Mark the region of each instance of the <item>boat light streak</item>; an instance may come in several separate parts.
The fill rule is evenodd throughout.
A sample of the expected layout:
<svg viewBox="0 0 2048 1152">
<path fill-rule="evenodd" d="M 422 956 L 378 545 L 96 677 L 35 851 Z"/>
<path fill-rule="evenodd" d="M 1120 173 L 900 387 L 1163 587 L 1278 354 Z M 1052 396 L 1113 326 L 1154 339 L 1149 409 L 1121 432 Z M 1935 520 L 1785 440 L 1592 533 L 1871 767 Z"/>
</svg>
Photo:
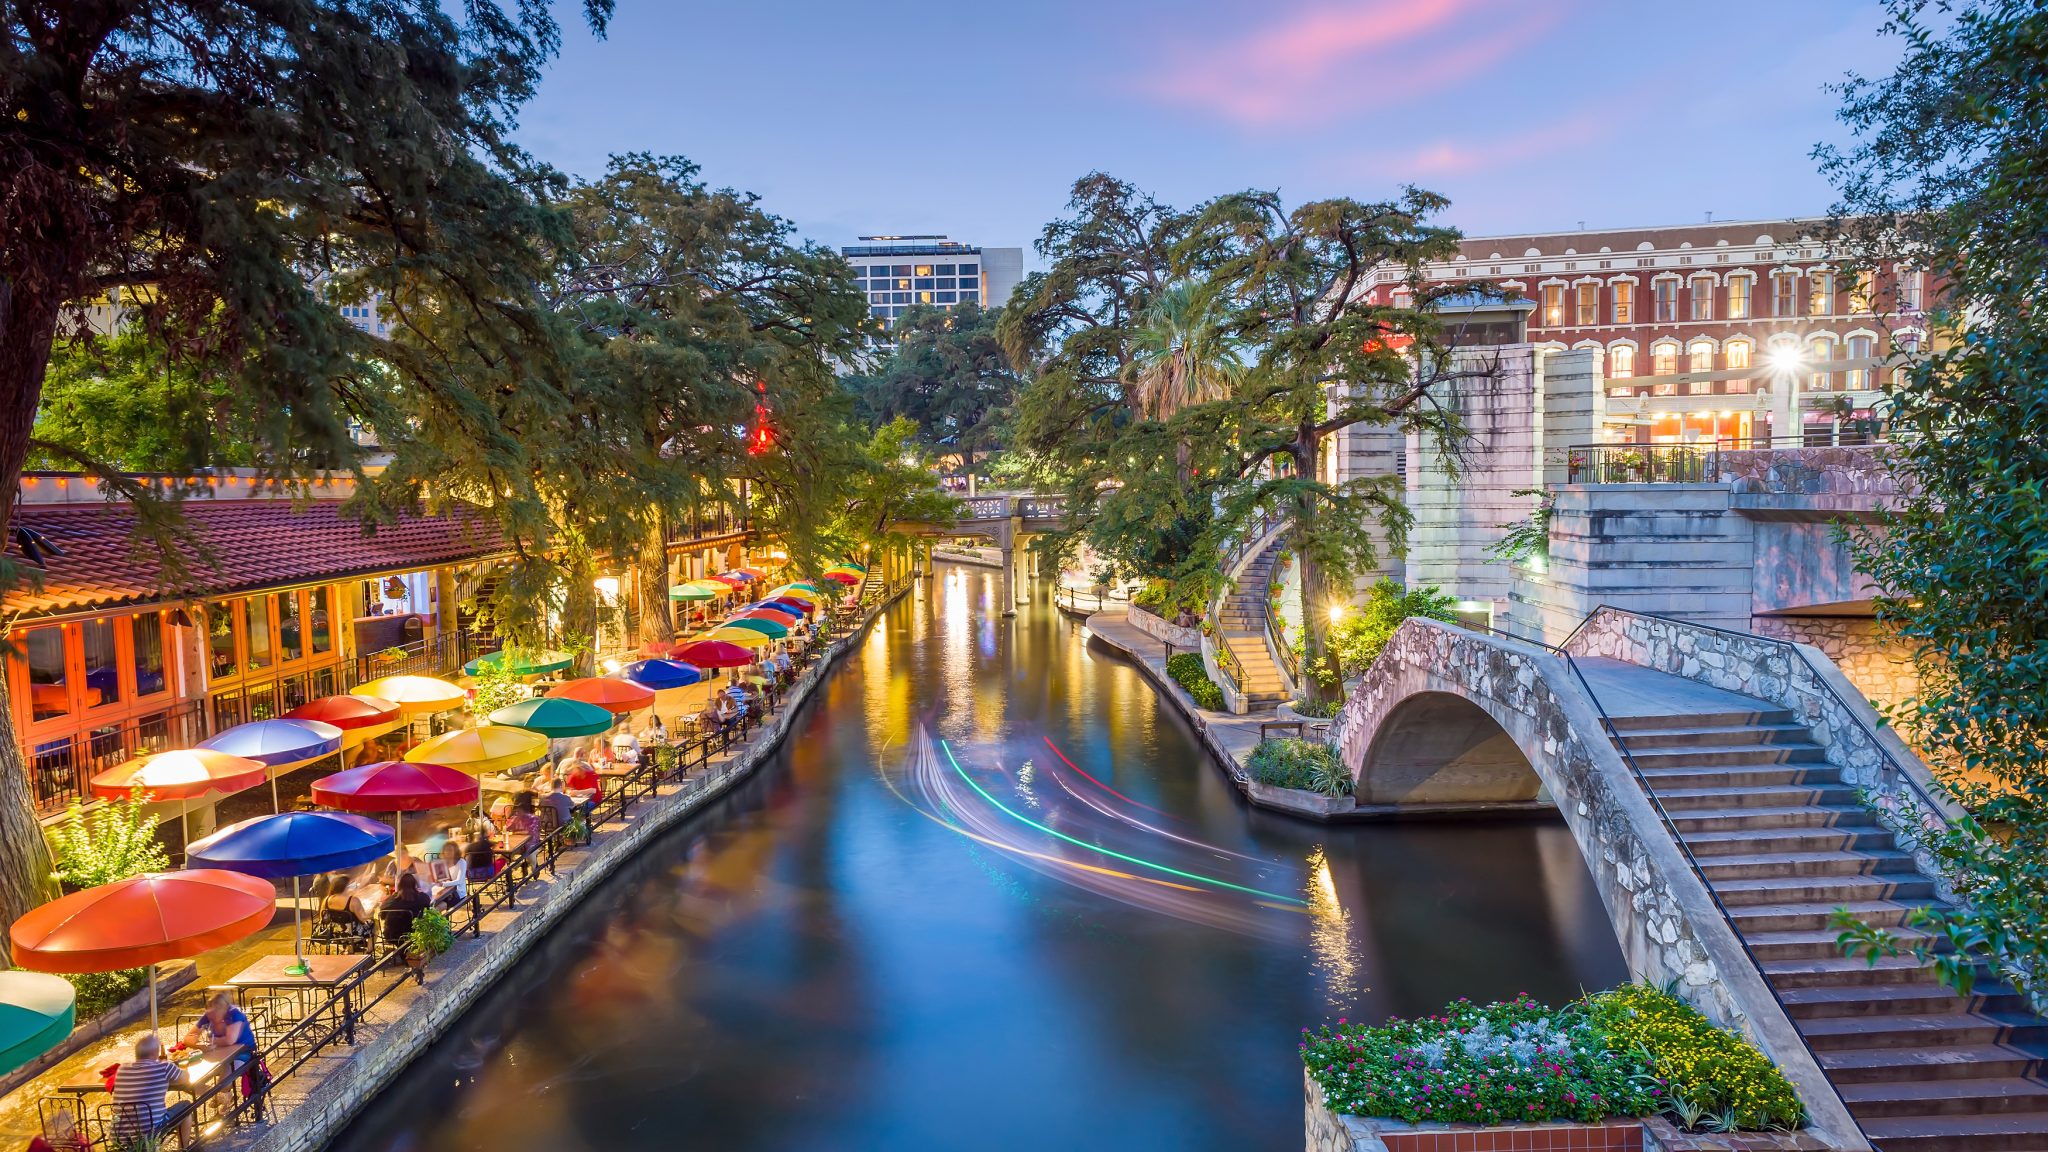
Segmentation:
<svg viewBox="0 0 2048 1152">
<path fill-rule="evenodd" d="M 1077 766 L 1047 736 L 1042 738 L 1055 755 L 1070 768 L 1110 794 L 1137 807 L 1163 815 L 1171 815 L 1162 810 L 1135 800 L 1117 791 Z"/>
</svg>

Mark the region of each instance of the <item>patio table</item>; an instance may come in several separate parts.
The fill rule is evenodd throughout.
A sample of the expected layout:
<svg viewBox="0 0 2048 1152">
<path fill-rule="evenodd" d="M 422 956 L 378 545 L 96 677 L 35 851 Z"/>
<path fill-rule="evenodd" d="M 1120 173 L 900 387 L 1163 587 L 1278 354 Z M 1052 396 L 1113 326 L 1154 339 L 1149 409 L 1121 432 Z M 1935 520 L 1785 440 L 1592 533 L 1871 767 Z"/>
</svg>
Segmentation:
<svg viewBox="0 0 2048 1152">
<path fill-rule="evenodd" d="M 344 1040 L 353 1046 L 355 1018 L 354 1004 L 355 992 L 348 982 L 355 973 L 370 962 L 370 957 L 357 954 L 315 954 L 304 957 L 306 972 L 302 975 L 286 971 L 298 961 L 292 953 L 279 953 L 262 957 L 227 980 L 225 984 L 241 989 L 299 992 L 345 989 L 339 1009 L 343 1015 Z"/>
</svg>

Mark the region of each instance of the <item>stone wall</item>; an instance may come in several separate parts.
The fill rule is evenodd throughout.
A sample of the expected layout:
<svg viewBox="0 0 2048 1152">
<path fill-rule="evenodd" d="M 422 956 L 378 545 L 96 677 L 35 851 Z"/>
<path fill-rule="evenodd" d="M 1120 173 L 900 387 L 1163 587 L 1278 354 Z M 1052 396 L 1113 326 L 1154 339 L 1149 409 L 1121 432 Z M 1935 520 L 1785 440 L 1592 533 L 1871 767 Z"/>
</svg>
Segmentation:
<svg viewBox="0 0 2048 1152">
<path fill-rule="evenodd" d="M 1889 445 L 1865 445 L 1857 446 L 1803 446 L 1783 448 L 1718 451 L 1714 456 L 1717 477 L 1738 493 L 1860 498 L 1864 503 L 1889 503 L 1910 489 L 1894 465 L 1894 449 Z"/>
<path fill-rule="evenodd" d="M 1504 612 L 1509 586 L 1509 566 L 1487 550 L 1505 534 L 1502 526 L 1527 518 L 1536 505 L 1535 497 L 1514 494 L 1540 486 L 1542 433 L 1536 403 L 1539 380 L 1532 346 L 1516 345 L 1458 353 L 1460 367 L 1474 366 L 1497 355 L 1500 369 L 1492 378 L 1455 380 L 1441 386 L 1436 401 L 1457 414 L 1468 434 L 1459 444 L 1459 460 L 1449 460 L 1433 441 L 1415 432 L 1407 436 L 1406 500 L 1412 515 L 1405 570 L 1409 587 L 1433 585 L 1462 600 L 1480 602 Z"/>
<path fill-rule="evenodd" d="M 1869 617 L 1825 617 L 1753 616 L 1750 629 L 1757 634 L 1809 645 L 1828 657 L 1863 695 L 1880 708 L 1896 704 L 1918 691 L 1919 679 L 1910 654 L 1898 643 L 1889 642 L 1878 622 Z"/>
<path fill-rule="evenodd" d="M 1399 629 L 1340 712 L 1333 738 L 1355 779 L 1371 771 L 1370 754 L 1382 727 L 1412 698 L 1424 693 L 1450 693 L 1476 704 L 1512 739 L 1557 804 L 1588 866 L 1633 976 L 1647 983 L 1671 986 L 1715 1022 L 1746 1034 L 1788 1074 L 1820 1131 L 1846 1141 L 1856 1128 L 1707 891 L 1604 732 L 1596 706 L 1560 656 L 1533 646 L 1423 619 L 1409 619 Z"/>
<path fill-rule="evenodd" d="M 1201 635 L 1198 628 L 1176 626 L 1154 613 L 1133 603 L 1127 607 L 1125 616 L 1128 622 L 1142 631 L 1163 643 L 1171 645 L 1175 651 L 1199 652 L 1201 648 Z"/>
</svg>

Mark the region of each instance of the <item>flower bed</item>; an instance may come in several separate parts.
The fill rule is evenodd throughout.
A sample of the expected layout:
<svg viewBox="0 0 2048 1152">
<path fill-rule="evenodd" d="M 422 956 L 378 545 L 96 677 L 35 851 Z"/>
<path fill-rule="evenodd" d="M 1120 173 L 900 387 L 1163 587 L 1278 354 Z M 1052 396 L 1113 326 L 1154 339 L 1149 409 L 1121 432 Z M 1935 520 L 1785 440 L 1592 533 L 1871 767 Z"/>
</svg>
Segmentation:
<svg viewBox="0 0 2048 1152">
<path fill-rule="evenodd" d="M 1292 738 L 1263 740 L 1247 758 L 1246 767 L 1254 780 L 1274 787 L 1310 791 L 1334 798 L 1352 794 L 1353 780 L 1332 747 L 1323 743 Z"/>
<path fill-rule="evenodd" d="M 1370 1027 L 1345 1023 L 1302 1033 L 1301 1058 L 1335 1112 L 1421 1123 L 1499 1124 L 1568 1121 L 1586 1123 L 1664 1113 L 1686 1128 L 1796 1128 L 1803 1116 L 1796 1094 L 1781 1074 L 1744 1039 L 1715 1027 L 1677 997 L 1644 986 L 1629 985 L 1552 1009 L 1526 997 L 1482 1006 L 1462 999 L 1435 1016 Z"/>
</svg>

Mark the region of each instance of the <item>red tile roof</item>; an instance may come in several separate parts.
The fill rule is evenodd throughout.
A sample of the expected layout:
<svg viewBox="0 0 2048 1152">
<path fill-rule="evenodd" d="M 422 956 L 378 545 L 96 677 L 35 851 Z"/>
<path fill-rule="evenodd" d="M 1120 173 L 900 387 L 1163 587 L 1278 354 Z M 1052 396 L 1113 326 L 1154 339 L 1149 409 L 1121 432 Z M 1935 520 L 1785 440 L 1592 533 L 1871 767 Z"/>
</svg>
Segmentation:
<svg viewBox="0 0 2048 1152">
<path fill-rule="evenodd" d="M 12 614 L 43 615 L 184 597 L 220 596 L 257 589 L 347 578 L 394 570 L 411 570 L 484 557 L 505 550 L 502 538 L 488 518 L 474 510 L 434 517 L 412 516 L 369 528 L 342 515 L 339 500 L 298 504 L 282 499 L 246 499 L 215 503 L 187 502 L 184 519 L 213 562 L 190 562 L 184 588 L 165 588 L 160 553 L 136 544 L 134 508 L 123 502 L 18 506 L 4 541 L 9 558 L 22 562 L 13 528 L 28 527 L 62 548 L 65 555 L 49 558 L 40 589 L 21 585 L 6 595 L 5 606 Z"/>
</svg>

